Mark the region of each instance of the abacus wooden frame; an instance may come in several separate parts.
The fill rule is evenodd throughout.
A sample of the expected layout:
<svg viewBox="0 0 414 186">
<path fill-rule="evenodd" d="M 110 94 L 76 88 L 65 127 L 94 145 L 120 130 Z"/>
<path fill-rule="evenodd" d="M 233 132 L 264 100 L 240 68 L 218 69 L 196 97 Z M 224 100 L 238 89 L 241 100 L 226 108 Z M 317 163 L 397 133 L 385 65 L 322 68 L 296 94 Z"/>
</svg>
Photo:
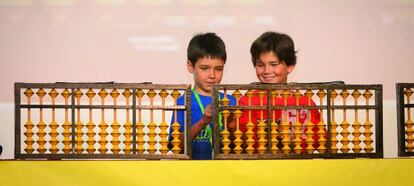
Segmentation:
<svg viewBox="0 0 414 186">
<path fill-rule="evenodd" d="M 214 159 L 300 159 L 323 158 L 329 159 L 352 158 L 383 158 L 383 101 L 382 103 L 383 88 L 381 84 L 361 85 L 322 83 L 292 83 L 288 84 L 223 84 L 213 86 L 213 113 L 212 111 L 214 127 L 213 138 L 214 142 Z M 248 109 L 260 109 L 260 106 L 228 106 L 224 107 L 219 104 L 218 95 L 219 91 L 228 90 L 307 90 L 305 89 L 317 90 L 321 89 L 325 90 L 327 94 L 325 97 L 326 101 L 324 106 L 322 107 L 327 113 L 327 117 L 325 122 L 327 126 L 327 148 L 326 153 L 320 154 L 277 154 L 273 155 L 270 150 L 271 144 L 269 140 L 267 146 L 268 152 L 262 155 L 256 154 L 249 155 L 247 154 L 242 154 L 238 155 L 234 154 L 222 154 L 220 148 L 220 136 L 215 134 L 220 134 L 218 123 L 218 113 L 225 109 L 234 110 L 239 108 Z M 331 119 L 331 109 L 369 109 L 375 110 L 375 153 L 330 153 L 331 147 L 330 143 Z M 357 106 L 352 105 L 340 106 L 332 106 L 329 99 L 332 91 L 338 89 L 362 89 L 375 90 L 375 106 L 369 106 L 359 105 Z M 271 109 L 320 109 L 321 107 L 316 102 L 316 106 L 272 106 L 269 104 L 266 107 L 268 114 L 266 131 L 269 131 L 271 120 Z M 267 91 L 268 104 L 270 103 L 270 91 Z M 270 139 L 270 132 L 268 132 L 267 140 Z"/>
<path fill-rule="evenodd" d="M 26 83 L 17 82 L 14 86 L 15 102 L 15 146 L 14 153 L 16 159 L 46 159 L 50 160 L 71 159 L 149 159 L 153 160 L 162 159 L 191 159 L 191 143 L 189 140 L 191 125 L 191 96 L 191 85 L 185 84 L 163 84 L 141 83 L 113 83 L 115 82 L 100 83 Z M 75 100 L 75 90 L 78 89 L 132 89 L 132 106 L 129 107 L 132 111 L 132 127 L 133 131 L 132 138 L 132 154 L 77 154 L 75 151 L 75 109 L 79 108 L 106 109 L 113 109 L 115 105 L 105 105 L 104 107 L 96 105 L 92 106 L 88 105 L 76 105 Z M 175 110 L 185 110 L 188 117 L 186 117 L 184 129 L 184 148 L 180 154 L 167 155 L 159 154 L 137 154 L 136 126 L 137 118 L 136 113 L 137 109 L 150 110 L 151 106 L 143 106 L 139 108 L 136 104 L 136 89 L 152 89 L 159 90 L 164 89 L 171 90 L 173 89 L 185 91 L 185 106 L 171 107 L 165 107 L 166 109 Z M 49 153 L 41 154 L 29 154 L 21 152 L 21 109 L 34 108 L 67 108 L 71 110 L 71 127 L 72 151 L 68 154 L 53 154 Z M 63 89 L 67 88 L 71 93 L 71 100 L 69 106 L 63 105 L 33 105 L 21 104 L 21 90 L 28 88 L 45 88 L 49 89 L 54 88 L 59 89 Z M 116 106 L 117 109 L 126 109 L 126 106 Z M 162 106 L 155 106 L 151 109 L 162 109 Z"/>
</svg>

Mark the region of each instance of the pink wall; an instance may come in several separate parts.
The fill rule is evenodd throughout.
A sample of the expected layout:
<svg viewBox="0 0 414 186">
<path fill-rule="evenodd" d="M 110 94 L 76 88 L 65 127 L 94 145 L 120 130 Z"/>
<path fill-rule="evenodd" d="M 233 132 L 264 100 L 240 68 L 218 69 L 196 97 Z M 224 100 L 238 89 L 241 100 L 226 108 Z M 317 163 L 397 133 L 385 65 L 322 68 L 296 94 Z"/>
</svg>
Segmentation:
<svg viewBox="0 0 414 186">
<path fill-rule="evenodd" d="M 388 0 L 378 1 L 368 0 L 330 1 L 326 0 L 312 1 L 234 0 L 218 1 L 160 0 L 156 1 L 134 0 L 85 0 L 37 1 L 33 0 L 11 1 L 0 1 L 0 91 L 0 103 L 13 103 L 13 82 L 97 81 L 137 82 L 150 81 L 157 83 L 193 83 L 185 68 L 186 54 L 186 46 L 192 35 L 198 32 L 214 31 L 227 43 L 228 57 L 223 83 L 246 83 L 257 81 L 250 60 L 249 50 L 251 42 L 263 32 L 269 30 L 284 32 L 292 36 L 298 50 L 298 64 L 289 81 L 305 82 L 343 80 L 348 83 L 369 84 L 384 84 L 384 99 L 395 99 L 395 82 L 414 82 L 414 51 L 411 46 L 414 42 L 414 1 L 395 1 Z"/>
</svg>

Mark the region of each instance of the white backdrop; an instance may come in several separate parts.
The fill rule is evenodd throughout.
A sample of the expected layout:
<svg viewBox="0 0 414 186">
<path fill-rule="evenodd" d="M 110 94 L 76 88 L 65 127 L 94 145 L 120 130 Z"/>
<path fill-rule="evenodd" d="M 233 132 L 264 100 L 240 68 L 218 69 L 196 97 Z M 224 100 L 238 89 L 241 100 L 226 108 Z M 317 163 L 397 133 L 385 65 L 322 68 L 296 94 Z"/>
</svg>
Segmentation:
<svg viewBox="0 0 414 186">
<path fill-rule="evenodd" d="M 307 82 L 340 80 L 350 83 L 384 85 L 384 134 L 386 157 L 396 157 L 395 82 L 413 82 L 414 54 L 411 46 L 414 42 L 414 0 L 316 0 L 312 1 L 298 0 L 289 1 L 275 0 L 132 0 L 0 0 L 0 142 L 6 149 L 1 158 L 12 158 L 14 142 L 13 115 L 13 82 L 54 82 L 58 81 L 85 82 L 99 81 L 168 83 L 173 84 L 192 83 L 192 77 L 185 69 L 187 43 L 195 33 L 211 31 L 222 37 L 227 46 L 228 56 L 223 83 L 249 83 L 257 80 L 250 59 L 249 49 L 252 41 L 265 31 L 271 30 L 287 33 L 293 37 L 298 53 L 298 63 L 288 81 Z"/>
</svg>

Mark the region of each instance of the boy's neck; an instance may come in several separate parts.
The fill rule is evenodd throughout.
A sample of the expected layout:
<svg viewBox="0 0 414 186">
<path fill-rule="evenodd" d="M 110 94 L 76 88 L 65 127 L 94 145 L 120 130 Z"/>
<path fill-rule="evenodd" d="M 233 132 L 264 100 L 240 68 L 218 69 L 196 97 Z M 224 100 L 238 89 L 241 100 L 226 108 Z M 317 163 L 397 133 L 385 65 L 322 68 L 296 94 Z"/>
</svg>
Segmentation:
<svg viewBox="0 0 414 186">
<path fill-rule="evenodd" d="M 207 96 L 211 96 L 211 91 L 209 92 L 207 92 L 203 90 L 196 86 L 194 88 L 196 92 L 200 95 Z"/>
</svg>

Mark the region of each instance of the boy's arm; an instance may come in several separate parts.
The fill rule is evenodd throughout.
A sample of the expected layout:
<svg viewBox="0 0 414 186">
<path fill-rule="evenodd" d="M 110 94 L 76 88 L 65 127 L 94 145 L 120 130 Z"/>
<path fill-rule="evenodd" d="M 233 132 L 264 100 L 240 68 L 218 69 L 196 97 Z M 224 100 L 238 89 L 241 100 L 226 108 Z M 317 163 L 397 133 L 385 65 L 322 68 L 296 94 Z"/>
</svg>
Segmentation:
<svg viewBox="0 0 414 186">
<path fill-rule="evenodd" d="M 209 106 L 206 106 L 205 111 L 203 117 L 203 118 L 198 121 L 193 125 L 192 124 L 190 136 L 189 137 L 191 142 L 194 139 L 202 129 L 211 122 L 212 118 L 211 107 L 211 105 L 207 105 Z M 182 132 L 180 136 L 180 141 L 183 142 L 184 140 L 184 135 Z M 182 144 L 181 142 L 180 147 L 183 148 L 183 143 Z"/>
</svg>

